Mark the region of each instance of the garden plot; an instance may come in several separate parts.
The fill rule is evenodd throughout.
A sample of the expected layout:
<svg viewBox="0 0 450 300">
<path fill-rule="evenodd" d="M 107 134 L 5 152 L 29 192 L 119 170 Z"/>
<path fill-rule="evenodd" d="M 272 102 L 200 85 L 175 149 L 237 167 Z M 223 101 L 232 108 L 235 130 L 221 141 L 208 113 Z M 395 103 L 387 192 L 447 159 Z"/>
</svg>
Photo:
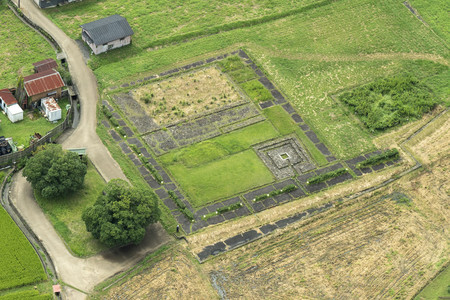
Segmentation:
<svg viewBox="0 0 450 300">
<path fill-rule="evenodd" d="M 242 96 L 237 91 L 233 85 L 221 71 L 211 65 L 210 67 L 142 86 L 132 91 L 133 98 L 137 100 L 143 110 L 159 125 L 165 125 L 179 121 L 186 117 L 204 113 L 242 100 Z"/>
</svg>

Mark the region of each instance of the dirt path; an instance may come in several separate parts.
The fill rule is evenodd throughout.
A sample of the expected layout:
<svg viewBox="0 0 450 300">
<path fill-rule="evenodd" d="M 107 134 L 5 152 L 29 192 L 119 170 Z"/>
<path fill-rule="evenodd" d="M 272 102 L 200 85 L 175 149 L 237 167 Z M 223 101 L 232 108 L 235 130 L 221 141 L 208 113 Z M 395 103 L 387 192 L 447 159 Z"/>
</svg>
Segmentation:
<svg viewBox="0 0 450 300">
<path fill-rule="evenodd" d="M 65 33 L 49 20 L 35 4 L 32 0 L 21 0 L 21 6 L 22 12 L 31 20 L 51 34 L 56 41 L 60 44 L 62 51 L 66 54 L 73 81 L 78 88 L 81 105 L 81 115 L 80 122 L 77 127 L 70 136 L 66 138 L 62 144 L 64 148 L 87 148 L 87 152 L 91 160 L 105 180 L 116 178 L 126 179 L 126 178 L 119 166 L 114 160 L 96 133 L 96 106 L 98 99 L 98 94 L 96 78 L 91 70 L 84 63 L 83 56 L 75 41 L 69 38 Z M 13 1 L 17 4 L 17 0 Z"/>
<path fill-rule="evenodd" d="M 154 224 L 149 226 L 147 233 L 142 243 L 138 246 L 126 247 L 121 249 L 100 254 L 84 259 L 72 256 L 61 239 L 36 202 L 33 195 L 32 187 L 20 173 L 15 173 L 11 187 L 11 201 L 34 232 L 50 255 L 60 278 L 63 282 L 76 288 L 82 291 L 89 292 L 98 284 L 118 272 L 123 271 L 131 267 L 142 259 L 150 252 L 154 251 L 162 245 L 170 241 L 170 238 L 160 224 Z M 86 296 L 71 288 L 70 291 L 66 296 L 67 299 L 82 299 Z"/>
</svg>

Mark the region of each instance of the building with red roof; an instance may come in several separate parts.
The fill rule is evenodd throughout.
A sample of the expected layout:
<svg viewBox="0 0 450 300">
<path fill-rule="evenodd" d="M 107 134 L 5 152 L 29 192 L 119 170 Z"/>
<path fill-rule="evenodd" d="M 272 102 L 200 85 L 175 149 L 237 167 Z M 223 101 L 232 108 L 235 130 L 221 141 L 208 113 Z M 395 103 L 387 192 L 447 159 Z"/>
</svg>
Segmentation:
<svg viewBox="0 0 450 300">
<path fill-rule="evenodd" d="M 9 89 L 4 89 L 0 90 L 0 105 L 2 109 L 7 115 L 11 122 L 13 122 L 13 123 L 18 121 L 23 120 L 23 111 L 18 104 L 18 102 Z"/>
<path fill-rule="evenodd" d="M 27 97 L 22 103 L 22 107 L 26 108 L 27 105 L 37 105 L 38 101 L 43 98 L 51 96 L 58 100 L 61 96 L 62 89 L 65 85 L 60 74 L 55 69 L 50 69 L 34 74 L 24 77 L 23 84 L 24 89 Z"/>
<path fill-rule="evenodd" d="M 54 69 L 56 70 L 58 67 L 57 63 L 54 59 L 50 58 L 34 63 L 33 64 L 35 72 L 36 73 L 37 73 L 49 70 Z"/>
</svg>

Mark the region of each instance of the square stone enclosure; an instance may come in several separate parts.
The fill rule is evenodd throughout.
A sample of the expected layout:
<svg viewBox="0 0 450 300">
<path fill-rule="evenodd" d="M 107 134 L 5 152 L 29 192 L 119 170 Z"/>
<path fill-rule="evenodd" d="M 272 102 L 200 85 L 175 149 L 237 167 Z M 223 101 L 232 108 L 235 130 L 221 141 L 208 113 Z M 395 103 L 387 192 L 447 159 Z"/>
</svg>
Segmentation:
<svg viewBox="0 0 450 300">
<path fill-rule="evenodd" d="M 253 147 L 257 154 L 278 180 L 305 173 L 316 168 L 316 167 L 303 147 L 301 146 L 296 137 L 291 135 L 286 137 L 262 143 Z"/>
</svg>

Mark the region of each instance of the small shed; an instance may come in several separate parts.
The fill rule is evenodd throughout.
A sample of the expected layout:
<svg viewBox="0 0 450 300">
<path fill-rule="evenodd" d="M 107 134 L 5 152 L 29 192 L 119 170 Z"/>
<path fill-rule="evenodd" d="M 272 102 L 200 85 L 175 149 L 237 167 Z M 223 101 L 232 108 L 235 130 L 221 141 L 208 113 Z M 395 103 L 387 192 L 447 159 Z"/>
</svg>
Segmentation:
<svg viewBox="0 0 450 300">
<path fill-rule="evenodd" d="M 81 25 L 82 31 L 82 40 L 87 43 L 92 50 L 96 55 L 107 51 L 127 45 L 131 43 L 131 37 L 134 33 L 126 19 L 119 15 L 112 15 L 112 16 L 85 24 Z"/>
<path fill-rule="evenodd" d="M 62 113 L 61 109 L 55 99 L 51 97 L 49 97 L 41 100 L 41 105 L 43 109 L 45 114 L 49 121 L 56 121 L 61 119 L 62 117 Z"/>
<path fill-rule="evenodd" d="M 35 73 L 37 73 L 45 71 L 54 69 L 55 71 L 58 67 L 57 62 L 53 59 L 51 58 L 50 58 L 34 63 L 33 64 Z"/>
<path fill-rule="evenodd" d="M 19 121 L 23 120 L 23 110 L 17 103 L 7 107 L 7 115 L 10 121 L 14 123 Z"/>
</svg>

